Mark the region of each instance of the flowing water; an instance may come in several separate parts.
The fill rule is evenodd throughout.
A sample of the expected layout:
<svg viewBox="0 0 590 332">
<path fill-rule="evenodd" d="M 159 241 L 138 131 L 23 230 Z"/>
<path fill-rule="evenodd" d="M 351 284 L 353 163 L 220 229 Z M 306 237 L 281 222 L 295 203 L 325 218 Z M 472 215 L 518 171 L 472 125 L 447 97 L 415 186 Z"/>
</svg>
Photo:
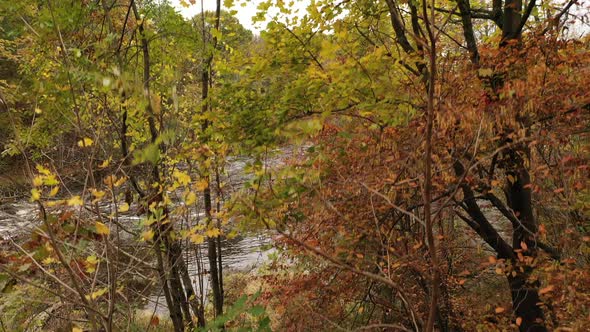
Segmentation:
<svg viewBox="0 0 590 332">
<path fill-rule="evenodd" d="M 232 239 L 222 238 L 221 246 L 224 274 L 235 272 L 250 273 L 262 265 L 273 251 L 270 247 L 271 240 L 268 234 L 238 236 Z M 25 198 L 14 200 L 0 201 L 0 243 L 10 238 L 17 238 L 21 235 L 30 234 L 41 222 L 37 205 L 29 201 Z M 206 243 L 198 246 L 187 246 L 184 255 L 190 274 L 198 291 L 201 285 L 206 296 L 208 288 L 208 262 L 206 258 Z M 239 190 L 248 178 L 244 171 L 249 159 L 237 157 L 230 159 L 222 180 L 227 183 L 229 193 Z M 163 294 L 159 293 L 162 287 L 155 287 L 154 293 L 147 299 L 147 303 L 143 311 L 164 314 L 167 310 Z M 303 148 L 282 149 L 264 164 L 268 167 L 277 167 L 283 164 L 286 159 L 302 153 Z M 141 218 L 132 213 L 120 214 L 119 223 L 132 229 Z M 115 208 L 109 203 L 99 206 L 100 212 L 107 215 Z M 196 219 L 202 216 L 202 212 L 191 215 Z M 196 256 L 202 256 L 204 261 L 197 261 Z"/>
</svg>

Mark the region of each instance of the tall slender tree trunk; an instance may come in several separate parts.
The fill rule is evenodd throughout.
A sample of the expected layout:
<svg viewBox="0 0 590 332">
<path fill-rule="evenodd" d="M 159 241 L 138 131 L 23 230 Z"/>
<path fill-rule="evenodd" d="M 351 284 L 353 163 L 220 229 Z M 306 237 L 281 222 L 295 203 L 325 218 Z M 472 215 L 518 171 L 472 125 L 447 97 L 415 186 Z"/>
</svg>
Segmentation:
<svg viewBox="0 0 590 332">
<path fill-rule="evenodd" d="M 208 247 L 208 252 L 209 270 L 215 310 L 216 315 L 221 315 L 223 312 L 222 280 L 219 267 L 220 267 L 217 238 L 208 237 L 207 241 Z M 211 73 L 213 58 L 218 41 L 217 37 L 213 37 L 210 53 L 207 53 L 203 66 L 201 79 L 202 89 L 202 114 L 206 114 L 209 110 L 210 105 L 208 100 L 209 96 L 209 88 L 212 86 Z M 205 209 L 205 213 L 208 225 L 213 222 L 212 215 L 212 202 L 210 185 L 211 181 L 209 170 L 206 170 L 204 177 L 207 183 L 207 187 L 203 190 L 203 194 Z M 217 0 L 216 2 L 215 23 L 214 27 L 218 32 L 220 27 L 221 1 Z M 207 49 L 208 40 L 205 21 L 205 15 L 202 11 L 202 39 L 205 49 Z M 209 120 L 203 120 L 202 127 L 203 135 L 207 141 L 208 139 L 207 131 L 210 125 Z"/>
<path fill-rule="evenodd" d="M 164 223 L 159 221 L 154 224 L 155 239 L 155 243 L 154 247 L 157 254 L 159 275 L 166 298 L 168 309 L 176 332 L 184 331 L 185 325 L 191 328 L 193 325 L 188 299 L 185 295 L 180 276 L 188 271 L 179 271 L 182 267 L 186 270 L 186 266 L 177 264 L 182 258 L 182 249 L 180 245 L 176 246 L 174 244 L 176 240 L 171 239 L 169 235 L 173 228 L 172 223 Z M 151 103 L 150 84 L 150 56 L 148 43 L 144 28 L 143 21 L 140 16 L 136 3 L 132 1 L 131 5 L 136 21 L 141 22 L 138 27 L 143 57 L 143 81 L 144 95 L 146 99 L 146 109 L 147 117 L 151 138 L 151 144 L 156 144 L 159 134 L 156 124 L 154 114 Z M 159 203 L 164 202 L 161 189 L 156 189 L 157 191 L 148 198 L 147 206 L 154 202 Z M 153 183 L 160 184 L 159 166 L 155 163 L 152 167 L 152 173 Z M 166 207 L 163 207 L 163 220 L 167 219 L 168 213 Z M 165 250 L 166 256 L 162 255 L 161 248 Z M 164 262 L 164 256 L 166 259 L 166 265 Z"/>
</svg>

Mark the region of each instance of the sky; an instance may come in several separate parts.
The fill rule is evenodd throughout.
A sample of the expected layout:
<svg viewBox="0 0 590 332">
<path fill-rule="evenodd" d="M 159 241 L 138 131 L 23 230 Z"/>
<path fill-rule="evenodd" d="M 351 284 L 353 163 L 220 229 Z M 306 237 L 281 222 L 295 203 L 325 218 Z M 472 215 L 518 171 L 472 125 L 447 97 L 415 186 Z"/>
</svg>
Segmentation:
<svg viewBox="0 0 590 332">
<path fill-rule="evenodd" d="M 236 0 L 233 8 L 232 9 L 237 11 L 236 17 L 245 28 L 252 31 L 257 34 L 266 27 L 266 23 L 258 23 L 254 25 L 251 19 L 257 12 L 257 7 L 263 0 Z M 170 0 L 171 4 L 186 18 L 190 18 L 201 12 L 201 0 L 195 0 L 195 5 L 191 5 L 188 7 L 181 5 L 181 0 Z M 300 10 L 300 13 L 303 13 L 310 2 L 309 0 L 294 0 L 294 7 Z M 202 0 L 205 11 L 214 11 L 216 7 L 216 0 Z M 231 10 L 223 6 L 223 1 L 221 1 L 222 5 L 222 10 Z M 246 4 L 243 8 L 240 4 L 244 3 Z M 189 0 L 185 0 L 184 3 L 189 3 Z M 272 16 L 272 10 L 270 10 L 271 14 Z"/>
<path fill-rule="evenodd" d="M 257 6 L 264 0 L 235 0 L 236 3 L 232 9 L 237 11 L 236 16 L 242 25 L 256 34 L 263 30 L 266 25 L 263 21 L 254 25 L 251 19 L 257 12 Z M 181 5 L 181 0 L 169 0 L 174 7 L 186 18 L 190 18 L 201 12 L 201 2 L 203 3 L 205 11 L 214 11 L 216 6 L 216 0 L 194 0 L 195 4 L 188 7 Z M 573 7 L 571 12 L 575 14 L 582 15 L 586 14 L 590 4 L 590 0 L 579 0 L 578 5 Z M 305 9 L 311 0 L 293 0 L 295 8 L 299 10 L 300 16 L 305 12 Z M 571 31 L 577 34 L 588 33 L 590 30 L 590 25 L 582 24 L 577 23 Z M 223 7 L 223 0 L 222 1 L 222 10 L 231 10 Z M 273 10 L 271 9 L 269 15 L 273 15 Z M 244 8 L 239 4 L 245 3 Z M 184 0 L 185 3 L 189 3 L 189 0 Z"/>
</svg>

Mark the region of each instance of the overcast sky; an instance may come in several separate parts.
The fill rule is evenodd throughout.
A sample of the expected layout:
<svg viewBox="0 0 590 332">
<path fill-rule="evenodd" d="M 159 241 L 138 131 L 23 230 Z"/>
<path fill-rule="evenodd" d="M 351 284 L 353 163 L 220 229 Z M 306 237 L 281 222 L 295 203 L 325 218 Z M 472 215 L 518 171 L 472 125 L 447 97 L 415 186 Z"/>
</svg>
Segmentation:
<svg viewBox="0 0 590 332">
<path fill-rule="evenodd" d="M 232 9 L 237 11 L 236 16 L 242 25 L 255 33 L 259 33 L 266 25 L 266 23 L 258 23 L 254 26 L 251 19 L 257 12 L 257 7 L 263 0 L 235 0 L 235 5 Z M 201 12 L 201 0 L 195 0 L 195 5 L 191 5 L 187 7 L 182 6 L 180 0 L 170 0 L 171 4 L 186 18 L 190 18 Z M 309 3 L 309 0 L 294 0 L 294 7 L 300 10 L 300 16 L 302 14 Z M 202 0 L 205 11 L 214 11 L 216 7 L 216 0 Z M 223 0 L 222 1 L 222 10 L 231 10 L 223 7 Z M 240 6 L 241 3 L 246 3 L 245 7 Z M 185 0 L 186 3 L 189 3 L 189 0 Z"/>
<path fill-rule="evenodd" d="M 257 7 L 262 0 L 235 0 L 235 5 L 232 9 L 236 10 L 237 12 L 236 16 L 243 26 L 257 34 L 266 27 L 266 23 L 258 23 L 254 25 L 251 19 L 257 12 Z M 181 6 L 181 0 L 170 0 L 173 6 L 186 18 L 190 18 L 201 12 L 201 0 L 195 0 L 195 5 L 191 5 L 188 7 Z M 575 4 L 571 11 L 572 12 L 579 15 L 587 15 L 590 4 L 590 0 L 579 0 L 577 7 Z M 305 9 L 310 2 L 310 0 L 292 0 L 295 4 L 294 7 L 299 10 L 299 15 L 303 16 Z M 588 33 L 590 30 L 590 26 L 586 24 L 581 24 L 577 23 L 572 30 L 579 34 L 580 33 Z M 205 11 L 214 11 L 216 6 L 216 0 L 202 0 Z M 246 3 L 245 7 L 241 7 L 240 3 Z M 229 8 L 221 8 L 225 10 L 231 10 Z M 271 8 L 269 16 L 273 13 Z M 190 0 L 185 0 L 187 4 Z M 221 2 L 223 7 L 223 0 Z"/>
</svg>

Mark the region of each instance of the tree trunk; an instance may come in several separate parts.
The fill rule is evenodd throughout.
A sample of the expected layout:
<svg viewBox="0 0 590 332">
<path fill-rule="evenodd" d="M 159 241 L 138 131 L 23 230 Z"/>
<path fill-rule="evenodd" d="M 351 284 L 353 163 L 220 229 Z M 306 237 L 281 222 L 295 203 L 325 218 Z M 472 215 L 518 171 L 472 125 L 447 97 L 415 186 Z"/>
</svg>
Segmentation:
<svg viewBox="0 0 590 332">
<path fill-rule="evenodd" d="M 525 166 L 525 162 L 520 153 L 527 154 L 526 146 L 518 149 L 511 149 L 505 161 L 507 178 L 505 193 L 508 206 L 513 212 L 518 223 L 513 222 L 513 248 L 520 251 L 522 259 L 517 259 L 513 261 L 515 276 L 509 274 L 508 279 L 512 297 L 513 309 L 515 316 L 522 319 L 519 327 L 520 331 L 546 331 L 544 324 L 544 316 L 538 291 L 540 283 L 536 280 L 532 281 L 529 279 L 533 271 L 533 264 L 537 254 L 537 243 L 535 238 L 538 231 L 538 226 L 533 213 L 530 185 L 530 176 Z"/>
</svg>

